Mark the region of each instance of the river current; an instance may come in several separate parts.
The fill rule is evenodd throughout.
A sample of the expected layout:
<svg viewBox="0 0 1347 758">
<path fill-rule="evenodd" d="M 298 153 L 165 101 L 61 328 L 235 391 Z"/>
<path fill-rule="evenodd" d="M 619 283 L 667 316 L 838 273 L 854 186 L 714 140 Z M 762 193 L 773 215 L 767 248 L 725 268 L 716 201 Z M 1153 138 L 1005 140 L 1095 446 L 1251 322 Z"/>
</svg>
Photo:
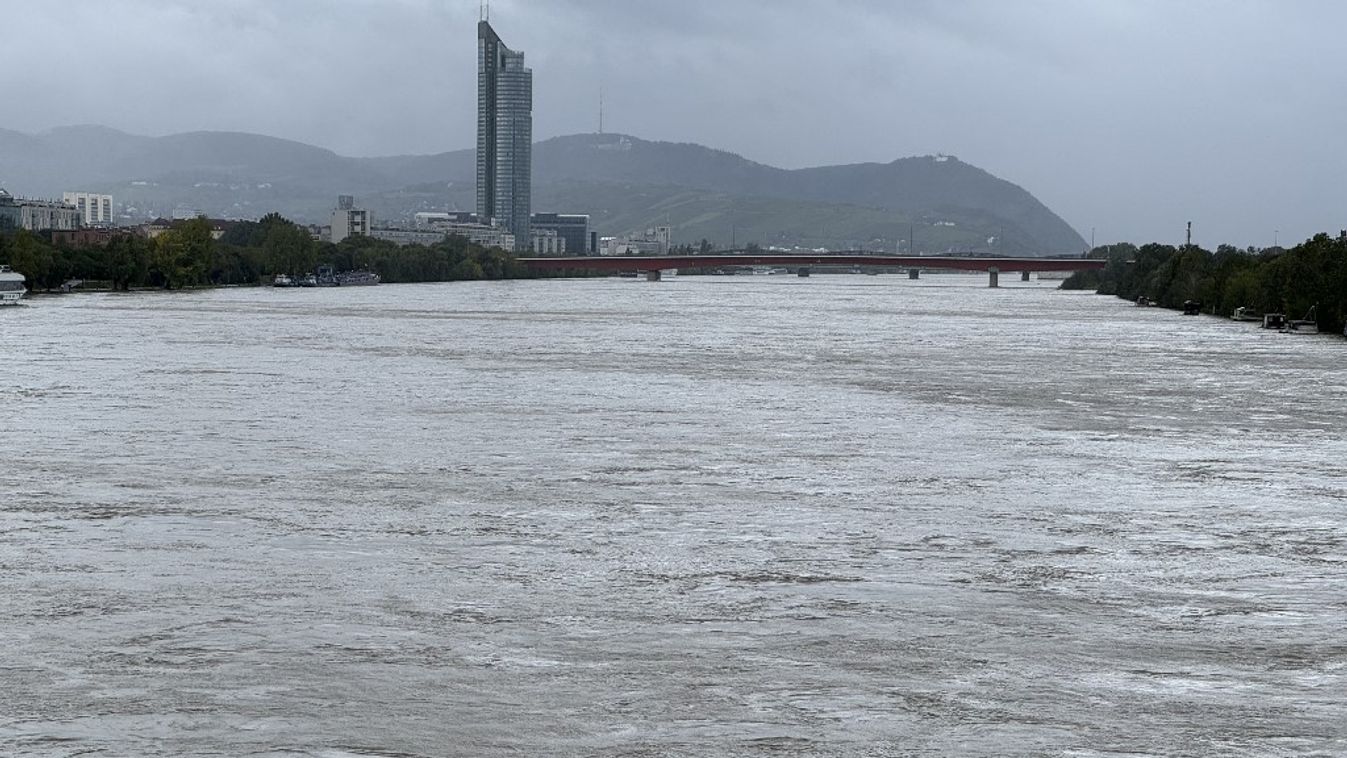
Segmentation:
<svg viewBox="0 0 1347 758">
<path fill-rule="evenodd" d="M 0 755 L 37 756 L 1072 756 L 1347 756 L 1347 345 L 1341 338 L 1287 336 L 1208 317 L 1193 318 L 1037 283 L 987 290 L 984 277 L 950 275 L 912 283 L 900 276 L 682 277 L 658 283 L 618 279 L 49 297 L 0 314 Z"/>
</svg>

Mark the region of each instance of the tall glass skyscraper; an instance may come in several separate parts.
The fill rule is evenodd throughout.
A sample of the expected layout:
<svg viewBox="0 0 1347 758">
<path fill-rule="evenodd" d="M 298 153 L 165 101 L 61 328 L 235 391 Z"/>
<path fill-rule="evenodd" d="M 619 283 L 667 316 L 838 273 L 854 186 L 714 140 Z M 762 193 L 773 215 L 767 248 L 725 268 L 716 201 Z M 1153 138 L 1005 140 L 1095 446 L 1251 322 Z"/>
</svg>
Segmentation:
<svg viewBox="0 0 1347 758">
<path fill-rule="evenodd" d="M 487 20 L 479 22 L 479 82 L 477 168 L 477 211 L 482 223 L 498 223 L 515 235 L 517 249 L 526 250 L 530 248 L 532 112 L 532 71 L 524 66 L 524 54 L 507 48 Z"/>
</svg>

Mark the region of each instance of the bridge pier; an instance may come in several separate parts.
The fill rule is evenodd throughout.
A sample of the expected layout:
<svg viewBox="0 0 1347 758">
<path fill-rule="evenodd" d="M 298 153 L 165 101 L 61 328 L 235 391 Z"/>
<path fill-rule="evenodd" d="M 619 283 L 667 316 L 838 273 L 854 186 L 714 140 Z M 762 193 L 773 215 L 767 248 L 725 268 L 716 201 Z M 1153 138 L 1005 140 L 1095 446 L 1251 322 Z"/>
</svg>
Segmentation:
<svg viewBox="0 0 1347 758">
<path fill-rule="evenodd" d="M 909 280 L 920 280 L 920 269 L 913 268 L 908 270 L 908 276 Z"/>
<path fill-rule="evenodd" d="M 1022 272 L 1021 279 L 1022 282 L 1031 282 L 1031 272 L 1026 270 Z"/>
<path fill-rule="evenodd" d="M 657 282 L 662 280 L 662 271 L 657 269 L 653 270 L 646 271 L 646 280 L 650 282 Z"/>
<path fill-rule="evenodd" d="M 999 268 L 993 267 L 988 269 L 989 275 L 989 288 L 999 288 Z"/>
</svg>

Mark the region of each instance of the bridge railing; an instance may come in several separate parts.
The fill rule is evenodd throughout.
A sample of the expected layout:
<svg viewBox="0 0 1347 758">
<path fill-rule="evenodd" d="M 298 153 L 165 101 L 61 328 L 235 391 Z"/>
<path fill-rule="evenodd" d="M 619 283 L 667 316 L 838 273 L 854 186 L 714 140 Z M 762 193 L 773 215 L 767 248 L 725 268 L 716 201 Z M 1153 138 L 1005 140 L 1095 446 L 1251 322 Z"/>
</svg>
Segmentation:
<svg viewBox="0 0 1347 758">
<path fill-rule="evenodd" d="M 1031 258 L 944 256 L 897 256 L 854 254 L 753 254 L 672 255 L 668 256 L 521 257 L 520 262 L 536 272 L 555 271 L 641 272 L 687 268 L 715 268 L 739 266 L 829 266 L 882 267 L 971 271 L 1026 272 L 1059 272 L 1103 269 L 1106 261 L 1080 258 Z"/>
</svg>

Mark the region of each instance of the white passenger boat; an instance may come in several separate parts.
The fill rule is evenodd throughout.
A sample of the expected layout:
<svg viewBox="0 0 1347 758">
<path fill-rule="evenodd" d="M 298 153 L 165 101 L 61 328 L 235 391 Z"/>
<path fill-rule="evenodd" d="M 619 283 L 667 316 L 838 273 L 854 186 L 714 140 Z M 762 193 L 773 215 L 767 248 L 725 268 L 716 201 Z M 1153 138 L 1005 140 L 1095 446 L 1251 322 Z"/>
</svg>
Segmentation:
<svg viewBox="0 0 1347 758">
<path fill-rule="evenodd" d="M 8 265 L 0 265 L 0 305 L 15 305 L 26 295 L 25 278 L 22 274 L 14 272 Z"/>
</svg>

